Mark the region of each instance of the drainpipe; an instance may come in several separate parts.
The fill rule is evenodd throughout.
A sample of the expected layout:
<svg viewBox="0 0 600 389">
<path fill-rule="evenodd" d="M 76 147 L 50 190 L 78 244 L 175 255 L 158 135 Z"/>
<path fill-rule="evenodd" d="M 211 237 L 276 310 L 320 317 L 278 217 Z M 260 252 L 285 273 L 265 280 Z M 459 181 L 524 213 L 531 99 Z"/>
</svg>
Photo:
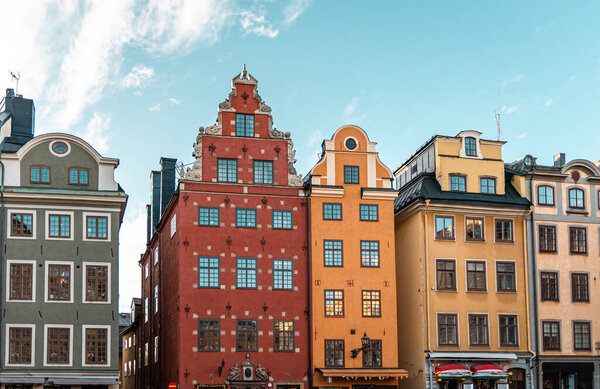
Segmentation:
<svg viewBox="0 0 600 389">
<path fill-rule="evenodd" d="M 426 333 L 425 336 L 426 345 L 425 349 L 427 353 L 426 362 L 427 365 L 425 371 L 426 379 L 429 384 L 428 388 L 432 388 L 433 386 L 431 371 L 431 359 L 429 358 L 430 346 L 429 316 L 430 304 L 428 293 L 429 293 L 428 272 L 428 239 L 427 241 L 428 233 L 428 212 L 430 201 L 430 199 L 426 199 L 425 202 L 424 227 L 424 235 L 423 239 L 424 243 L 424 255 L 425 257 L 423 261 L 424 265 L 425 283 L 424 291 L 425 303 L 425 324 L 424 328 Z"/>
<path fill-rule="evenodd" d="M 530 238 L 529 240 L 531 244 L 531 262 L 533 279 L 532 292 L 533 298 L 534 324 L 533 322 L 534 330 L 534 356 L 536 357 L 534 374 L 536 375 L 532 381 L 532 387 L 540 387 L 538 380 L 539 380 L 539 360 L 536 359 L 539 354 L 539 318 L 538 301 L 537 278 L 537 272 L 536 251 L 534 235 L 535 237 L 535 223 L 534 212 L 531 212 L 529 216 L 530 220 Z M 529 189 L 530 197 L 533 204 L 534 200 L 533 183 L 533 178 L 535 174 L 535 166 L 533 166 L 529 178 Z M 538 384 L 534 386 L 534 382 Z"/>
<path fill-rule="evenodd" d="M 308 336 L 308 367 L 307 371 L 309 387 L 313 388 L 313 369 L 312 364 L 313 360 L 312 356 L 313 342 L 313 326 L 311 317 L 312 297 L 312 278 L 311 247 L 311 233 L 310 214 L 311 210 L 310 205 L 310 188 L 306 188 L 305 198 L 306 204 L 306 221 L 307 235 L 306 233 L 307 241 L 306 245 L 307 247 L 306 255 L 307 261 L 307 287 L 308 297 L 307 316 L 309 333 Z"/>
</svg>

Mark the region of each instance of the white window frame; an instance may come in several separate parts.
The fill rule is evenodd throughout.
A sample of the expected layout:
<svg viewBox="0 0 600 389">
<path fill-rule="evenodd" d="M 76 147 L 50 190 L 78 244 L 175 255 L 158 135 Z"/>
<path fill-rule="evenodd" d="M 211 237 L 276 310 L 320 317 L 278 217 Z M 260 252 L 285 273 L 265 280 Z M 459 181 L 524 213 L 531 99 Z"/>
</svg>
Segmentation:
<svg viewBox="0 0 600 389">
<path fill-rule="evenodd" d="M 144 266 L 144 279 L 147 279 L 149 275 L 149 266 L 147 262 Z"/>
<path fill-rule="evenodd" d="M 144 301 L 144 323 L 147 323 L 148 321 L 149 315 L 148 311 L 149 305 L 149 301 L 147 296 Z"/>
<path fill-rule="evenodd" d="M 7 212 L 8 213 L 7 220 L 7 239 L 35 240 L 37 237 L 37 211 L 32 209 L 8 209 Z M 12 215 L 19 213 L 32 213 L 32 237 L 22 236 L 11 236 L 12 226 Z"/>
<path fill-rule="evenodd" d="M 111 242 L 111 213 L 91 212 L 82 212 L 82 241 L 105 242 Z M 87 216 L 106 217 L 107 219 L 107 239 L 99 238 L 87 238 Z"/>
<path fill-rule="evenodd" d="M 19 302 L 28 303 L 36 301 L 37 269 L 35 260 L 24 260 L 8 259 L 6 262 L 6 302 Z M 32 275 L 32 300 L 14 300 L 10 299 L 10 267 L 12 263 L 27 264 L 32 264 L 33 268 Z"/>
<path fill-rule="evenodd" d="M 170 224 L 170 236 L 172 239 L 176 232 L 176 215 L 175 213 L 171 219 Z"/>
<path fill-rule="evenodd" d="M 155 266 L 158 263 L 159 259 L 158 247 L 156 247 L 153 252 L 153 262 Z"/>
<path fill-rule="evenodd" d="M 154 314 L 157 314 L 159 309 L 158 302 L 158 293 L 159 295 L 158 285 L 155 285 L 154 288 L 154 300 L 153 298 L 154 305 Z"/>
<path fill-rule="evenodd" d="M 111 292 L 112 282 L 111 263 L 107 262 L 82 262 L 82 303 L 89 304 L 111 304 Z M 87 266 L 108 266 L 108 274 L 107 297 L 107 301 L 88 301 L 86 292 L 87 286 Z"/>
<path fill-rule="evenodd" d="M 6 330 L 5 331 L 5 356 L 4 366 L 9 367 L 33 367 L 35 364 L 35 339 L 36 341 L 35 332 L 35 324 L 8 324 L 8 322 L 5 326 Z M 31 364 L 13 364 L 9 363 L 9 338 L 10 328 L 31 328 L 32 332 L 31 357 Z"/>
<path fill-rule="evenodd" d="M 82 366 L 87 367 L 105 368 L 110 365 L 111 361 L 111 325 L 82 325 L 82 341 L 81 345 L 82 351 Z M 107 364 L 87 364 L 85 359 L 86 347 L 86 329 L 107 329 Z"/>
<path fill-rule="evenodd" d="M 73 325 L 65 324 L 44 324 L 44 349 L 43 362 L 43 366 L 60 367 L 73 367 Z M 48 341 L 47 337 L 47 333 L 49 328 L 70 328 L 69 335 L 70 333 L 69 346 L 69 364 L 51 364 L 47 363 L 47 341 Z"/>
<path fill-rule="evenodd" d="M 45 226 L 45 240 L 73 241 L 74 239 L 74 223 L 75 225 L 74 212 L 72 211 L 50 210 L 45 212 L 45 218 L 44 222 Z M 50 237 L 49 232 L 50 223 L 49 222 L 49 215 L 70 215 L 70 238 L 58 237 Z"/>
<path fill-rule="evenodd" d="M 45 277 L 44 284 L 45 282 L 44 297 L 44 303 L 74 303 L 74 295 L 75 293 L 73 271 L 74 265 L 73 261 L 45 261 Z M 48 276 L 49 265 L 70 265 L 70 301 L 66 301 L 48 300 L 48 291 L 49 287 Z"/>
</svg>

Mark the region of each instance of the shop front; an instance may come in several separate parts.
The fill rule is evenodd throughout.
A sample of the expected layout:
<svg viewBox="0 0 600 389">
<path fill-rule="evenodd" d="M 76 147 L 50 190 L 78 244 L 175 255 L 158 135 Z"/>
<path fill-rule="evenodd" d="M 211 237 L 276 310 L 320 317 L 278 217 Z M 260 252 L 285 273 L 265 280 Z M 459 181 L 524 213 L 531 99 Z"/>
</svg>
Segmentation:
<svg viewBox="0 0 600 389">
<path fill-rule="evenodd" d="M 398 386 L 398 380 L 408 377 L 408 372 L 400 368 L 373 368 L 317 368 L 315 374 L 320 374 L 329 385 L 321 388 L 333 389 L 334 388 L 339 389 L 343 388 L 348 389 L 396 389 Z"/>
<path fill-rule="evenodd" d="M 542 389 L 590 389 L 594 388 L 593 384 L 594 366 L 594 362 L 572 362 L 568 363 L 556 362 L 544 362 L 542 365 L 543 382 Z"/>
</svg>

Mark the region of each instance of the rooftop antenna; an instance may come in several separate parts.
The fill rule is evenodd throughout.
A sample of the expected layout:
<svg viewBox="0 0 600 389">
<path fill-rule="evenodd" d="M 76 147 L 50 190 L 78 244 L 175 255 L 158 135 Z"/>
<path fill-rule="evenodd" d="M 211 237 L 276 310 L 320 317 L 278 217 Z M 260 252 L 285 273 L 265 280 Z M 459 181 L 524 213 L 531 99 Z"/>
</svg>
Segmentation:
<svg viewBox="0 0 600 389">
<path fill-rule="evenodd" d="M 9 70 L 11 76 L 11 80 L 16 80 L 16 88 L 15 94 L 18 94 L 18 85 L 20 78 L 20 72 L 15 73 Z"/>
<path fill-rule="evenodd" d="M 495 110 L 495 118 L 497 125 L 497 139 L 499 142 L 501 134 L 500 117 L 500 95 L 501 83 L 499 80 L 498 93 L 498 97 L 497 110 Z"/>
</svg>

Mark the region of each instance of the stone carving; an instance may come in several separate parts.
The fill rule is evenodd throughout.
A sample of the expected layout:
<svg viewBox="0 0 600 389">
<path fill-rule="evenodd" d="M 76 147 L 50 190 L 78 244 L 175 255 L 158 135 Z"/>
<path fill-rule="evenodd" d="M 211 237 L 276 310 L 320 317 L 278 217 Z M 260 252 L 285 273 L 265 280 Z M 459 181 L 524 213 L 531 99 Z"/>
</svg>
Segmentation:
<svg viewBox="0 0 600 389">
<path fill-rule="evenodd" d="M 231 107 L 231 103 L 229 99 L 229 97 L 219 104 L 219 109 L 230 109 Z"/>
<path fill-rule="evenodd" d="M 202 181 L 202 137 L 205 131 L 204 127 L 200 127 L 199 132 L 197 136 L 196 141 L 193 146 L 194 150 L 192 156 L 196 158 L 192 168 L 188 168 L 185 174 L 185 178 L 189 180 L 193 180 Z"/>
<path fill-rule="evenodd" d="M 265 369 L 259 364 L 258 365 L 255 370 L 255 374 L 258 380 L 266 381 L 270 378 L 269 377 Z"/>
<path fill-rule="evenodd" d="M 227 380 L 230 381 L 239 379 L 241 374 L 241 369 L 238 367 L 238 363 L 236 362 L 230 369 L 227 378 Z"/>
<path fill-rule="evenodd" d="M 215 124 L 206 128 L 205 131 L 207 135 L 222 135 L 222 130 L 221 126 L 217 123 L 218 124 Z"/>
<path fill-rule="evenodd" d="M 263 102 L 265 101 L 261 101 L 260 104 L 260 111 L 262 112 L 266 112 L 270 113 L 271 111 L 271 107 L 267 105 L 267 104 Z"/>
<path fill-rule="evenodd" d="M 280 139 L 284 139 L 284 134 L 283 132 L 278 130 L 275 128 L 271 128 L 269 132 L 271 138 Z"/>
<path fill-rule="evenodd" d="M 290 137 L 290 132 L 285 132 L 284 136 L 287 141 L 288 149 L 288 185 L 293 186 L 302 186 L 303 182 L 301 176 L 297 174 L 294 164 L 296 162 L 295 155 L 295 150 L 293 149 L 294 145 Z"/>
</svg>

